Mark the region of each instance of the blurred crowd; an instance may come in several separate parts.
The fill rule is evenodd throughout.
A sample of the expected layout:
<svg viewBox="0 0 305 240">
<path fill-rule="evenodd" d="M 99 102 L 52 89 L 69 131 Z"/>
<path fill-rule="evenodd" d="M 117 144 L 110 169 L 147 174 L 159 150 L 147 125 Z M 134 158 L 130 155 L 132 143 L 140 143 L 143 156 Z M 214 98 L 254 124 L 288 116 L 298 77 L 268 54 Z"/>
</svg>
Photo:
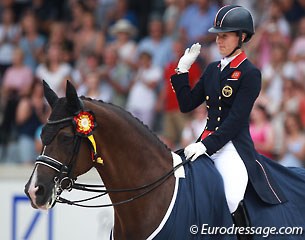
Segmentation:
<svg viewBox="0 0 305 240">
<path fill-rule="evenodd" d="M 207 116 L 206 107 L 202 106 L 188 114 L 181 114 L 169 80 L 184 50 L 192 44 L 198 42 L 202 45 L 201 54 L 190 70 L 192 87 L 198 80 L 208 62 L 221 60 L 215 44 L 215 35 L 209 34 L 208 29 L 213 25 L 214 17 L 221 6 L 229 4 L 242 5 L 251 11 L 255 21 L 256 33 L 250 42 L 243 46 L 250 60 L 260 68 L 263 82 L 261 94 L 256 102 L 251 116 L 250 131 L 257 150 L 261 153 L 286 166 L 304 166 L 305 158 L 305 0 L 259 0 L 253 1 L 231 0 L 76 0 L 1 0 L 0 5 L 0 162 L 11 163 L 32 164 L 41 150 L 40 132 L 49 115 L 50 110 L 43 96 L 42 80 L 46 81 L 59 96 L 64 96 L 66 80 L 72 81 L 79 94 L 118 105 L 130 112 L 156 133 L 173 150 L 183 147 L 195 141 L 204 129 Z"/>
</svg>

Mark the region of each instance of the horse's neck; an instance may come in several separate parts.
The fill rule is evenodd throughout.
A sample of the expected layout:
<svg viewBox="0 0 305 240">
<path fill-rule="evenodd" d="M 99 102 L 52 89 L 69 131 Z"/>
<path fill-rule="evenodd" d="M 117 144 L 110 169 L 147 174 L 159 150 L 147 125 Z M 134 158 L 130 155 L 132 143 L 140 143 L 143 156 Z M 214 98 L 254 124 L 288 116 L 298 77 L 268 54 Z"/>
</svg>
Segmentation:
<svg viewBox="0 0 305 240">
<path fill-rule="evenodd" d="M 102 118 L 98 124 L 96 139 L 99 145 L 98 149 L 104 160 L 104 166 L 101 166 L 97 169 L 103 181 L 108 189 L 125 189 L 139 187 L 154 182 L 172 169 L 172 161 L 170 151 L 151 136 L 149 132 L 146 133 L 142 126 L 137 126 L 138 123 L 131 119 L 131 122 L 135 124 L 134 129 L 131 129 L 130 122 L 126 123 L 129 119 L 123 119 L 113 116 L 109 115 Z M 174 186 L 174 179 L 172 176 L 170 179 L 153 191 L 142 197 L 129 203 L 115 207 L 115 235 L 120 239 L 124 239 L 128 237 L 130 239 L 143 239 L 157 227 L 165 213 L 170 202 Z M 133 198 L 146 191 L 147 189 L 138 191 L 109 194 L 112 201 L 114 203 Z M 139 127 L 143 129 L 135 129 Z M 143 227 L 139 230 L 142 225 Z"/>
</svg>

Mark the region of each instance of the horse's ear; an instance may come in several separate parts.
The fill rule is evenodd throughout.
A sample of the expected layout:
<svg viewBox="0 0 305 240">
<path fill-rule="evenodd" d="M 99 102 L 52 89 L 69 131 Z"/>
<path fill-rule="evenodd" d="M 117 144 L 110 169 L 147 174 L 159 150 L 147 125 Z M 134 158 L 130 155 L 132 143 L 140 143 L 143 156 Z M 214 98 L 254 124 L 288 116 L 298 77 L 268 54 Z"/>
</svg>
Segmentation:
<svg viewBox="0 0 305 240">
<path fill-rule="evenodd" d="M 58 96 L 57 95 L 43 79 L 43 84 L 45 99 L 46 97 L 47 101 L 51 107 L 52 108 L 54 107 L 55 103 L 58 99 Z"/>
<path fill-rule="evenodd" d="M 81 111 L 81 105 L 78 97 L 77 92 L 75 88 L 69 80 L 67 80 L 66 91 L 67 104 L 68 110 L 74 113 L 79 111 L 80 109 Z"/>
</svg>

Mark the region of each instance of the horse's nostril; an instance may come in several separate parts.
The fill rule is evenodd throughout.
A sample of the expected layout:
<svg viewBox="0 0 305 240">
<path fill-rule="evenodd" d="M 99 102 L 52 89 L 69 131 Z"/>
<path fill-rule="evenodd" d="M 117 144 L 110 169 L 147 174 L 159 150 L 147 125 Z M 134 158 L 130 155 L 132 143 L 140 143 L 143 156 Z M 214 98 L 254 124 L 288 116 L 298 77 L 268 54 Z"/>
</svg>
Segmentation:
<svg viewBox="0 0 305 240">
<path fill-rule="evenodd" d="M 38 187 L 38 189 L 36 193 L 36 196 L 43 196 L 45 192 L 45 188 L 41 185 L 36 186 Z"/>
</svg>

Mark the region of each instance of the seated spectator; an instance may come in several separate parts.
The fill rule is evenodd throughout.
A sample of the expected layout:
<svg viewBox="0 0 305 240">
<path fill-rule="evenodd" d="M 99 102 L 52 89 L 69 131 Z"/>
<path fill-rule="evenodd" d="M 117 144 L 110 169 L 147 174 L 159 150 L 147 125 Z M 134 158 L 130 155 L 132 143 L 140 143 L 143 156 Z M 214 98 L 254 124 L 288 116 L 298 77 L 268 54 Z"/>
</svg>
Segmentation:
<svg viewBox="0 0 305 240">
<path fill-rule="evenodd" d="M 257 152 L 269 158 L 273 159 L 273 154 L 275 139 L 274 130 L 272 126 L 270 121 L 270 117 L 264 105 L 256 104 L 253 109 L 250 116 L 251 117 L 250 128 L 250 134 L 253 140 L 254 145 Z"/>
<path fill-rule="evenodd" d="M 305 137 L 300 119 L 298 114 L 288 114 L 286 117 L 285 121 L 286 139 L 285 137 L 286 142 L 286 146 L 283 152 L 283 156 L 279 163 L 285 166 L 290 167 L 304 167 L 305 157 Z"/>
</svg>

